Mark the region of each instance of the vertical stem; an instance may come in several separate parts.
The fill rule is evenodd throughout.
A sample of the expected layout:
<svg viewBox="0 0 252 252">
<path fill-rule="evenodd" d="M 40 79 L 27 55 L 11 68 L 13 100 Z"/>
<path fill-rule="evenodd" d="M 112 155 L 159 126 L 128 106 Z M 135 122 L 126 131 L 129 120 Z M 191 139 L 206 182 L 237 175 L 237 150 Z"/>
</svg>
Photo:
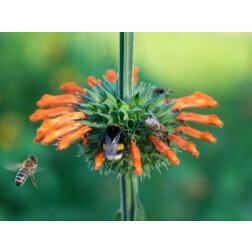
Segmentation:
<svg viewBox="0 0 252 252">
<path fill-rule="evenodd" d="M 119 63 L 119 76 L 118 87 L 117 92 L 120 99 L 130 98 L 133 94 L 133 73 L 134 51 L 134 32 L 120 32 L 119 38 L 120 42 Z M 133 182 L 131 177 L 127 177 L 123 175 L 120 182 L 121 194 L 121 202 L 122 220 L 125 221 L 134 219 L 134 205 L 135 207 L 134 199 L 134 195 L 135 186 L 133 186 Z"/>
<path fill-rule="evenodd" d="M 128 219 L 128 210 L 127 193 L 127 188 L 125 175 L 124 174 L 121 178 L 120 183 L 120 190 L 121 206 L 121 214 L 122 212 L 121 219 L 123 221 L 127 221 Z"/>
<path fill-rule="evenodd" d="M 134 51 L 134 33 L 132 32 L 120 32 L 120 37 L 119 68 L 119 77 L 118 94 L 119 98 L 123 99 L 131 97 L 133 94 L 133 73 Z"/>
<path fill-rule="evenodd" d="M 124 50 L 124 32 L 120 32 L 119 35 L 119 77 L 118 81 L 117 94 L 119 98 L 123 99 L 124 95 L 124 90 L 123 86 L 124 82 L 123 83 L 124 77 L 124 57 L 125 59 Z"/>
</svg>

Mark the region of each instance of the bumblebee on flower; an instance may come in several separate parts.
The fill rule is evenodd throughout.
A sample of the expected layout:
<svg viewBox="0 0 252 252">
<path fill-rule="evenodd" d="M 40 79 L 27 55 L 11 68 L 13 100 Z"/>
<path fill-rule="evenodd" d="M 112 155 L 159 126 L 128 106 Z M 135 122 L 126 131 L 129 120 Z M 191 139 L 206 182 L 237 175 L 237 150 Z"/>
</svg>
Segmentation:
<svg viewBox="0 0 252 252">
<path fill-rule="evenodd" d="M 83 88 L 74 83 L 67 83 L 61 86 L 61 90 L 67 93 L 54 96 L 46 94 L 37 102 L 38 109 L 29 117 L 32 122 L 44 120 L 42 124 L 38 129 L 34 142 L 40 142 L 45 146 L 57 140 L 57 149 L 62 150 L 68 148 L 70 144 L 76 141 L 80 142 L 80 151 L 91 165 L 95 162 L 94 170 L 102 169 L 106 173 L 113 172 L 119 175 L 130 174 L 149 176 L 151 170 L 159 169 L 170 164 L 177 166 L 180 162 L 176 153 L 177 147 L 188 152 L 196 157 L 200 154 L 193 142 L 187 140 L 185 136 L 201 139 L 211 143 L 216 143 L 214 136 L 209 132 L 202 132 L 189 126 L 189 121 L 216 127 L 222 127 L 224 123 L 215 115 L 204 115 L 196 113 L 183 112 L 183 109 L 192 108 L 215 108 L 219 104 L 214 99 L 200 92 L 196 92 L 191 95 L 179 98 L 169 98 L 171 92 L 151 85 L 137 84 L 139 68 L 135 67 L 133 75 L 134 95 L 127 99 L 123 100 L 117 97 L 117 73 L 113 70 L 108 70 L 103 81 L 99 80 L 92 76 L 88 77 L 87 82 L 89 89 Z"/>
</svg>

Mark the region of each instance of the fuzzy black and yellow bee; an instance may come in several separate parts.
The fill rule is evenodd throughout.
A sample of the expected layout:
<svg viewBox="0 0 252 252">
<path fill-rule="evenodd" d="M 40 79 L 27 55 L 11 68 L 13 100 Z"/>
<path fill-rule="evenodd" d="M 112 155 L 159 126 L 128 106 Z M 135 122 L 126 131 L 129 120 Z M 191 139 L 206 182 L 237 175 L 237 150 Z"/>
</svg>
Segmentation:
<svg viewBox="0 0 252 252">
<path fill-rule="evenodd" d="M 103 135 L 102 134 L 101 144 L 101 148 L 104 152 L 106 159 L 111 161 L 116 160 L 120 160 L 123 156 L 123 152 L 126 148 L 127 144 L 126 143 L 126 137 L 123 128 L 118 124 L 113 123 L 115 124 L 112 124 L 108 125 Z"/>
<path fill-rule="evenodd" d="M 36 189 L 37 185 L 37 183 L 36 185 L 34 174 L 35 174 L 38 163 L 38 158 L 35 156 L 30 156 L 22 163 L 21 168 L 18 172 L 16 176 L 15 181 L 16 186 L 22 186 L 25 182 L 30 174 L 31 177 L 31 180 Z"/>
</svg>

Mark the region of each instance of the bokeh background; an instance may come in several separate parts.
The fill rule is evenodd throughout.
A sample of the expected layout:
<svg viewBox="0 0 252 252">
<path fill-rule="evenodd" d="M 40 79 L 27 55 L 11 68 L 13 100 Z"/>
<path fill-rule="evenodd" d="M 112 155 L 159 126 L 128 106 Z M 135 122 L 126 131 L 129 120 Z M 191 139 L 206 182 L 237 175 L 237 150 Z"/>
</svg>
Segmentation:
<svg viewBox="0 0 252 252">
<path fill-rule="evenodd" d="M 33 124 L 29 120 L 29 115 L 33 113 L 36 107 L 36 102 L 44 93 L 59 94 L 58 86 L 70 80 L 86 87 L 86 78 L 91 74 L 100 79 L 108 68 L 117 69 L 118 53 L 118 33 L 0 33 L 0 220 L 111 220 L 115 212 L 119 207 L 119 183 L 113 175 L 102 176 L 97 172 L 88 169 L 83 158 L 77 158 L 78 147 L 74 145 L 63 151 L 56 151 L 55 145 L 45 146 L 31 142 L 40 123 Z M 209 94 L 220 102 L 217 109 L 205 109 L 203 113 L 215 113 L 224 121 L 224 127 L 220 129 L 198 126 L 201 130 L 210 130 L 219 141 L 214 146 L 206 142 L 194 140 L 201 154 L 198 159 L 185 152 L 179 154 L 182 163 L 178 166 L 171 166 L 169 171 L 163 169 L 161 174 L 155 171 L 150 179 L 146 178 L 140 184 L 140 197 L 145 208 L 148 220 L 252 220 L 252 69 L 252 33 L 135 33 L 135 63 L 140 69 L 139 80 L 174 89 L 176 97 L 192 94 L 196 90 Z M 23 161 L 30 154 L 42 153 L 39 159 L 39 166 L 45 168 L 43 172 L 36 174 L 38 189 L 34 188 L 30 180 L 21 188 L 17 188 L 13 182 L 16 174 L 5 169 L 6 165 Z"/>
</svg>

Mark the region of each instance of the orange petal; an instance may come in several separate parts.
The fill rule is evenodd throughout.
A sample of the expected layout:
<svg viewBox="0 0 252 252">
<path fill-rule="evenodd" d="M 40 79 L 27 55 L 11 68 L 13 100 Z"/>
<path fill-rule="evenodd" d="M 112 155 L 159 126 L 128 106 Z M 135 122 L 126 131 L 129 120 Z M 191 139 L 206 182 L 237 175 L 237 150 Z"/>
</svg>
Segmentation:
<svg viewBox="0 0 252 252">
<path fill-rule="evenodd" d="M 62 85 L 61 86 L 60 88 L 61 90 L 70 94 L 75 94 L 79 93 L 85 95 L 86 95 L 86 93 L 85 89 L 77 85 L 76 83 L 72 82 L 70 83 L 66 83 Z"/>
<path fill-rule="evenodd" d="M 98 80 L 93 76 L 89 76 L 87 79 L 87 84 L 90 86 L 94 86 L 98 85 L 101 86 L 101 84 L 100 80 Z"/>
<path fill-rule="evenodd" d="M 79 112 L 74 112 L 59 116 L 59 117 L 52 119 L 46 119 L 42 124 L 37 130 L 37 135 L 33 141 L 36 142 L 40 142 L 45 136 L 48 132 L 50 129 L 50 131 L 55 130 L 62 127 L 62 123 L 63 124 L 70 121 L 78 120 L 86 118 L 86 117 L 85 113 L 78 111 Z"/>
<path fill-rule="evenodd" d="M 174 99 L 166 99 L 165 98 L 164 103 L 168 103 L 172 101 L 174 101 Z"/>
<path fill-rule="evenodd" d="M 92 128 L 88 126 L 84 126 L 74 131 L 68 133 L 61 138 L 58 143 L 58 150 L 62 150 L 68 148 L 72 142 L 73 142 L 80 138 L 87 133 L 87 132 L 92 130 Z"/>
<path fill-rule="evenodd" d="M 138 76 L 133 76 L 133 84 L 136 85 L 138 81 Z"/>
<path fill-rule="evenodd" d="M 76 95 L 68 94 L 54 96 L 47 94 L 46 94 L 37 102 L 37 106 L 41 108 L 51 107 L 55 107 L 67 105 L 77 104 L 83 101 L 80 96 Z"/>
<path fill-rule="evenodd" d="M 83 124 L 79 122 L 68 122 L 64 124 L 62 124 L 62 127 L 58 129 L 50 131 L 46 134 L 44 138 L 41 142 L 43 145 L 47 145 L 59 138 L 66 134 L 79 128 L 82 126 L 83 126 Z"/>
<path fill-rule="evenodd" d="M 136 66 L 134 66 L 133 71 L 133 75 L 137 75 L 139 72 L 139 68 Z"/>
<path fill-rule="evenodd" d="M 176 133 L 183 132 L 193 137 L 198 139 L 202 139 L 207 141 L 211 143 L 216 143 L 217 141 L 215 137 L 209 132 L 203 132 L 196 129 L 192 128 L 188 126 L 179 126 L 173 131 Z"/>
<path fill-rule="evenodd" d="M 130 142 L 129 147 L 131 157 L 133 164 L 133 165 L 135 168 L 135 174 L 138 175 L 142 175 L 143 172 L 141 160 L 141 155 L 139 150 L 134 141 L 131 138 Z"/>
<path fill-rule="evenodd" d="M 174 111 L 183 109 L 188 108 L 205 108 L 209 107 L 214 108 L 218 106 L 218 102 L 211 97 L 204 94 L 200 92 L 195 92 L 195 93 L 189 96 L 183 97 L 176 99 L 176 103 L 173 105 L 172 110 Z"/>
<path fill-rule="evenodd" d="M 103 152 L 99 153 L 99 154 L 95 156 L 95 165 L 94 170 L 96 170 L 100 169 L 102 165 L 106 158 L 105 159 L 105 155 L 104 152 Z"/>
<path fill-rule="evenodd" d="M 199 154 L 198 150 L 196 149 L 196 145 L 192 142 L 187 141 L 184 139 L 178 136 L 173 134 L 169 134 L 168 137 L 168 139 L 176 144 L 182 149 L 186 151 L 187 151 L 193 155 L 198 156 Z"/>
<path fill-rule="evenodd" d="M 53 119 L 47 119 L 43 122 L 41 126 L 38 130 L 40 131 L 41 128 L 41 131 L 47 130 L 52 127 L 58 124 L 64 123 L 69 121 L 78 120 L 86 118 L 86 114 L 85 113 L 80 111 L 75 111 L 77 112 L 73 112 L 63 115 L 59 116 Z"/>
<path fill-rule="evenodd" d="M 152 135 L 148 135 L 147 138 L 149 140 L 152 142 L 156 149 L 158 151 L 163 155 L 168 158 L 171 164 L 177 165 L 181 162 L 180 161 L 177 157 L 175 152 L 171 149 L 170 148 L 170 147 L 165 144 L 160 140 L 154 136 Z"/>
<path fill-rule="evenodd" d="M 136 85 L 138 81 L 138 76 L 139 68 L 136 66 L 134 66 L 133 71 L 133 84 Z"/>
<path fill-rule="evenodd" d="M 109 69 L 108 71 L 107 69 L 105 76 L 106 80 L 112 83 L 116 83 L 117 81 L 117 75 L 115 71 L 116 70 Z"/>
<path fill-rule="evenodd" d="M 80 137 L 83 139 L 83 146 L 85 146 L 89 144 L 90 143 L 92 143 L 92 141 L 88 139 L 84 136 Z"/>
<path fill-rule="evenodd" d="M 56 108 L 46 109 L 37 109 L 30 117 L 30 121 L 34 122 L 38 122 L 37 121 L 53 117 L 64 114 L 67 114 L 71 112 L 75 111 L 75 109 L 71 107 L 54 107 Z"/>
<path fill-rule="evenodd" d="M 203 115 L 195 113 L 188 113 L 182 112 L 184 113 L 180 113 L 176 118 L 176 120 L 181 121 L 190 121 L 206 125 L 209 125 L 217 127 L 223 127 L 223 123 L 217 116 L 213 114 L 214 115 Z"/>
<path fill-rule="evenodd" d="M 35 143 L 39 143 L 44 137 L 44 135 L 41 135 L 37 133 L 36 137 L 33 139 L 34 144 Z"/>
</svg>

